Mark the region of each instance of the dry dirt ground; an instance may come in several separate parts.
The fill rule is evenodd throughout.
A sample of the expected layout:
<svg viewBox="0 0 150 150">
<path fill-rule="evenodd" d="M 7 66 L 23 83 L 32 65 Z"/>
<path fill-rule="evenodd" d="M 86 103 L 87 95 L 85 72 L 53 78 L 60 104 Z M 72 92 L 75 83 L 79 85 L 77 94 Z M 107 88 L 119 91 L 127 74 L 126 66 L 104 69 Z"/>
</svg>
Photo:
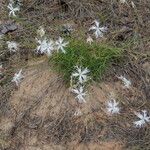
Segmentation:
<svg viewBox="0 0 150 150">
<path fill-rule="evenodd" d="M 29 61 L 27 69 L 23 72 L 25 77 L 20 86 L 20 87 L 11 93 L 10 101 L 11 109 L 10 108 L 11 113 L 7 117 L 1 118 L 0 128 L 5 136 L 10 135 L 12 136 L 5 141 L 1 141 L 3 148 L 12 147 L 12 149 L 17 147 L 21 150 L 63 150 L 67 149 L 72 150 L 123 150 L 123 142 L 115 139 L 107 133 L 107 126 L 108 125 L 104 126 L 108 116 L 106 112 L 102 108 L 105 104 L 111 94 L 115 95 L 122 84 L 116 82 L 118 88 L 114 89 L 114 84 L 102 83 L 97 85 L 93 85 L 89 87 L 90 94 L 87 97 L 87 103 L 80 105 L 77 103 L 73 95 L 62 81 L 64 81 L 56 74 L 50 70 L 47 60 L 42 59 L 37 61 Z M 74 112 L 80 110 L 82 113 L 76 116 Z"/>
</svg>

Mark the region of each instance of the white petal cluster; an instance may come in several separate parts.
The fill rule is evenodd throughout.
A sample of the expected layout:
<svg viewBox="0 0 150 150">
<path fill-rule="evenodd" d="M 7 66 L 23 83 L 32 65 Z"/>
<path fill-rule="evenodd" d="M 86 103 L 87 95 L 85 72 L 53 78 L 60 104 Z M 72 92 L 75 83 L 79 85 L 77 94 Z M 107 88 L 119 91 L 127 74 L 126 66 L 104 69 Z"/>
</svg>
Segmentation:
<svg viewBox="0 0 150 150">
<path fill-rule="evenodd" d="M 130 88 L 131 85 L 131 81 L 127 79 L 123 76 L 119 76 L 121 77 L 118 77 L 118 79 L 122 80 L 123 83 L 125 88 Z"/>
<path fill-rule="evenodd" d="M 57 51 L 62 51 L 60 52 L 66 53 L 65 49 L 64 48 L 70 43 L 68 42 L 64 42 L 64 39 L 60 37 L 59 38 L 56 42 L 55 41 Z"/>
<path fill-rule="evenodd" d="M 150 121 L 150 115 L 149 117 L 146 110 L 143 110 L 142 113 L 135 113 L 135 114 L 140 120 L 134 122 L 134 124 L 135 126 L 140 128 L 144 126 L 145 123 L 149 123 Z"/>
<path fill-rule="evenodd" d="M 18 3 L 15 7 L 15 3 L 14 0 L 10 0 L 10 1 L 7 7 L 9 10 L 9 16 L 10 16 L 16 17 L 16 12 L 20 11 L 20 1 L 18 1 Z"/>
<path fill-rule="evenodd" d="M 96 20 L 94 21 L 94 25 L 90 27 L 89 31 L 92 31 L 90 30 L 94 31 L 95 36 L 96 38 L 103 37 L 103 33 L 107 31 L 107 27 L 100 27 L 100 23 Z"/>
<path fill-rule="evenodd" d="M 53 40 L 49 40 L 47 43 L 47 48 L 45 52 L 45 53 L 47 56 L 51 56 L 54 49 L 54 41 Z"/>
<path fill-rule="evenodd" d="M 80 88 L 72 89 L 72 92 L 76 94 L 77 95 L 76 98 L 77 99 L 79 103 L 86 103 L 85 98 L 87 92 L 84 92 L 84 90 L 83 86 L 78 87 Z"/>
<path fill-rule="evenodd" d="M 16 52 L 18 49 L 19 44 L 13 41 L 10 42 L 10 41 L 5 42 L 7 43 L 9 51 L 12 52 Z"/>
<path fill-rule="evenodd" d="M 85 103 L 86 101 L 85 102 L 85 97 L 87 94 L 87 92 L 84 92 L 84 86 L 87 81 L 88 81 L 89 77 L 88 74 L 91 72 L 86 68 L 84 68 L 80 66 L 79 68 L 79 66 L 75 66 L 75 70 L 76 68 L 75 72 L 72 73 L 71 78 L 71 85 L 74 84 L 73 87 L 76 87 L 71 90 L 75 95 L 76 93 L 76 99 L 77 99 L 79 103 Z"/>
<path fill-rule="evenodd" d="M 45 50 L 46 52 L 47 46 L 47 39 L 45 38 L 42 40 L 36 39 L 36 41 L 38 44 L 36 51 L 37 49 L 37 53 L 39 53 L 43 54 L 44 52 Z"/>
<path fill-rule="evenodd" d="M 18 84 L 22 81 L 20 80 L 24 78 L 24 76 L 22 74 L 22 69 L 17 73 L 15 73 L 14 78 L 13 76 L 12 82 L 15 82 L 18 87 L 20 85 Z"/>
<path fill-rule="evenodd" d="M 118 108 L 119 103 L 115 101 L 117 100 L 113 99 L 107 102 L 107 109 L 108 113 L 113 114 L 118 114 L 120 110 L 119 106 Z"/>
<path fill-rule="evenodd" d="M 62 51 L 60 52 L 66 53 L 65 49 L 64 48 L 70 43 L 68 42 L 64 42 L 64 39 L 60 37 L 55 42 L 52 40 L 50 39 L 49 41 L 45 36 L 45 31 L 43 27 L 41 25 L 37 31 L 37 35 L 38 37 L 36 39 L 36 43 L 37 41 L 38 45 L 36 49 L 37 53 L 44 54 L 44 53 L 48 55 L 49 56 L 51 56 L 53 51 L 56 50 L 58 51 L 56 52 Z"/>
<path fill-rule="evenodd" d="M 45 38 L 41 40 L 36 39 L 36 40 L 38 44 L 37 49 L 36 48 L 37 53 L 44 54 L 44 53 L 48 55 L 48 56 L 52 56 L 51 55 L 54 49 L 54 42 L 52 40 L 48 40 Z"/>
<path fill-rule="evenodd" d="M 72 72 L 72 77 L 78 78 L 78 83 L 82 84 L 86 82 L 87 82 L 88 78 L 89 80 L 88 73 L 90 72 L 89 69 L 85 68 L 83 68 L 80 66 L 81 67 L 77 66 L 76 67 L 75 66 L 76 70 L 73 74 Z"/>
</svg>

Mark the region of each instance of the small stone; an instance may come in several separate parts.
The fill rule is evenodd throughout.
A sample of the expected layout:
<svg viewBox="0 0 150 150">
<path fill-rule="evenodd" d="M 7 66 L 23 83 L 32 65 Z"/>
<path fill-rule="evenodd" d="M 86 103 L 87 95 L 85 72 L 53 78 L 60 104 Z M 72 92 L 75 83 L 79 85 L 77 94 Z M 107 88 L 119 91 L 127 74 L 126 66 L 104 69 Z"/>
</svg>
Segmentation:
<svg viewBox="0 0 150 150">
<path fill-rule="evenodd" d="M 17 30 L 18 26 L 14 23 L 12 22 L 8 22 L 10 23 L 1 24 L 0 27 L 0 35 L 7 34 L 9 32 L 11 32 Z"/>
</svg>

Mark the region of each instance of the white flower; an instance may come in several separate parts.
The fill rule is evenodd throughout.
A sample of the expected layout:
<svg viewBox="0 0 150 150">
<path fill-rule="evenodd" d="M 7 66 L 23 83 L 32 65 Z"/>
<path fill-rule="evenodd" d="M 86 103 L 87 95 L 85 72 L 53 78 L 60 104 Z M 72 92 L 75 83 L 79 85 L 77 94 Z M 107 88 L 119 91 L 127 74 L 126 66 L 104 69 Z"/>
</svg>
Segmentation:
<svg viewBox="0 0 150 150">
<path fill-rule="evenodd" d="M 23 80 L 24 76 L 22 74 L 22 69 L 17 73 L 15 73 L 14 78 L 13 76 L 12 82 L 15 82 L 17 86 L 18 86 L 21 81 L 22 78 Z"/>
<path fill-rule="evenodd" d="M 113 99 L 107 102 L 107 111 L 112 114 L 116 114 L 114 113 L 118 114 L 120 110 L 119 106 L 118 108 L 119 103 L 115 101 L 117 100 Z"/>
<path fill-rule="evenodd" d="M 84 86 L 80 86 L 79 89 L 72 89 L 72 92 L 78 95 L 75 97 L 77 98 L 79 103 L 84 103 L 82 102 L 86 103 L 86 102 L 84 98 L 87 94 L 86 93 L 88 92 L 84 92 L 83 87 Z"/>
<path fill-rule="evenodd" d="M 95 33 L 96 38 L 101 37 L 103 37 L 103 33 L 106 32 L 107 28 L 105 27 L 100 27 L 99 25 L 100 23 L 96 20 L 94 21 L 95 25 L 94 25 L 88 30 L 94 30 L 94 35 Z"/>
<path fill-rule="evenodd" d="M 39 45 L 38 44 L 36 51 L 37 49 L 37 52 L 42 54 L 46 51 L 47 47 L 47 39 L 45 38 L 42 40 L 40 40 L 36 39 L 36 40 Z"/>
<path fill-rule="evenodd" d="M 70 43 L 68 42 L 64 42 L 64 39 L 60 37 L 59 38 L 56 42 L 56 43 L 57 50 L 61 50 L 63 53 L 67 53 L 66 52 L 64 48 L 65 47 Z"/>
<path fill-rule="evenodd" d="M 54 42 L 51 40 L 50 39 L 47 43 L 47 47 L 45 53 L 46 54 L 48 55 L 46 56 L 51 56 L 52 54 L 53 49 L 54 51 Z"/>
<path fill-rule="evenodd" d="M 121 76 L 117 78 L 121 80 L 122 80 L 123 83 L 125 88 L 130 88 L 131 84 L 131 81 L 126 79 L 125 77 Z"/>
<path fill-rule="evenodd" d="M 72 77 L 78 77 L 78 82 L 82 84 L 87 81 L 88 77 L 87 75 L 90 71 L 86 68 L 82 69 L 81 65 L 80 67 L 76 66 L 77 69 L 75 73 L 72 73 Z"/>
<path fill-rule="evenodd" d="M 9 51 L 12 52 L 16 52 L 17 49 L 18 51 L 18 45 L 19 47 L 18 43 L 17 43 L 13 41 L 10 42 L 10 41 L 5 42 L 7 43 Z"/>
<path fill-rule="evenodd" d="M 36 39 L 39 45 L 38 45 L 36 50 L 38 51 L 36 52 L 43 54 L 44 53 L 48 55 L 49 57 L 51 55 L 53 50 L 54 50 L 54 42 L 51 40 L 48 41 L 45 37 L 43 40 L 40 40 Z"/>
<path fill-rule="evenodd" d="M 142 113 L 144 114 L 139 113 L 135 113 L 135 114 L 140 120 L 134 122 L 135 126 L 138 127 L 143 127 L 143 126 L 146 122 L 149 123 L 150 121 L 150 115 L 149 117 L 146 110 L 143 110 Z"/>
<path fill-rule="evenodd" d="M 93 41 L 92 37 L 90 36 L 88 36 L 87 40 L 85 41 L 91 45 Z"/>
<path fill-rule="evenodd" d="M 43 27 L 41 25 L 37 31 L 37 35 L 41 37 L 43 37 L 45 35 L 45 31 Z"/>
<path fill-rule="evenodd" d="M 2 75 L 2 72 L 3 68 L 1 63 L 0 68 L 0 75 Z"/>
<path fill-rule="evenodd" d="M 10 4 L 7 6 L 10 11 L 9 12 L 9 16 L 17 17 L 16 16 L 16 14 L 15 13 L 21 9 L 18 7 L 16 7 L 14 8 L 12 3 L 8 3 Z"/>
</svg>

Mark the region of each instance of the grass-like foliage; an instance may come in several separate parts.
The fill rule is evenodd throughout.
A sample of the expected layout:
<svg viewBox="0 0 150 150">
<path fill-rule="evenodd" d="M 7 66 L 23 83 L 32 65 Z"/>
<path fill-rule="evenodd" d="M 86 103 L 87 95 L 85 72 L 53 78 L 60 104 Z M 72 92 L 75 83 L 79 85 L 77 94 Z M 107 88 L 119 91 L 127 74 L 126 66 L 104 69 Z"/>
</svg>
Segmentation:
<svg viewBox="0 0 150 150">
<path fill-rule="evenodd" d="M 90 71 L 90 75 L 93 80 L 97 80 L 101 79 L 102 76 L 105 71 L 110 67 L 113 61 L 117 62 L 122 55 L 123 51 L 119 48 L 113 47 L 103 44 L 98 43 L 94 43 L 91 45 L 86 43 L 82 41 L 76 40 L 71 40 L 67 48 L 65 48 L 66 52 L 65 54 L 63 53 L 55 53 L 50 59 L 50 63 L 55 66 L 53 67 L 63 75 L 65 80 L 68 81 L 70 80 L 70 77 L 73 71 L 74 71 L 74 68 L 77 64 L 78 66 L 87 67 Z"/>
</svg>

